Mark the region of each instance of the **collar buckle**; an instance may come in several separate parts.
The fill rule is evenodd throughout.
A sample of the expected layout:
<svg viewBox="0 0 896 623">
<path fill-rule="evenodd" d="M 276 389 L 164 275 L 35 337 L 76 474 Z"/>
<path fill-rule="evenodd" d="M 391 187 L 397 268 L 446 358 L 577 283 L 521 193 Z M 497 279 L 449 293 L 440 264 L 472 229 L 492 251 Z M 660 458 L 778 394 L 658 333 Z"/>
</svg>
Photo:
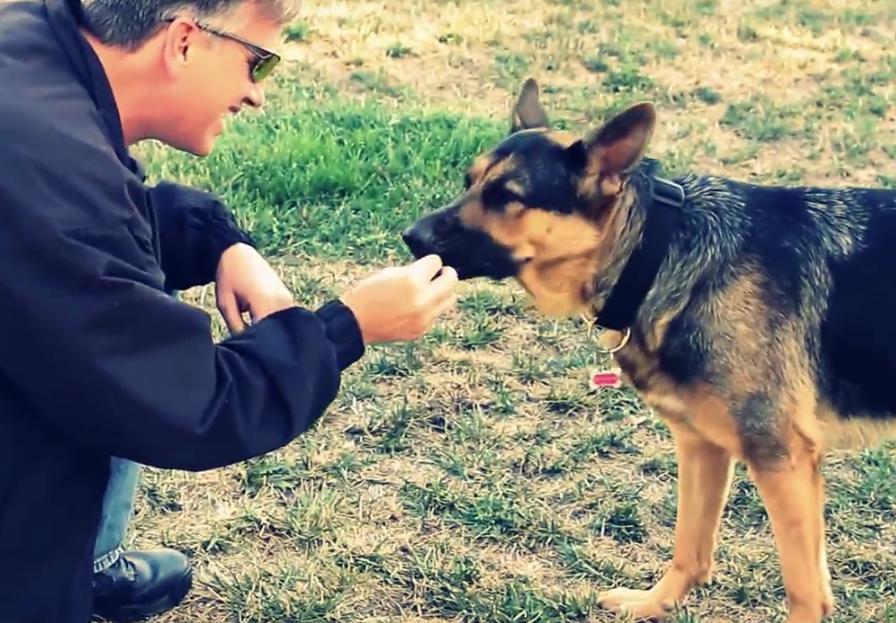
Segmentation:
<svg viewBox="0 0 896 623">
<path fill-rule="evenodd" d="M 671 180 L 653 175 L 654 188 L 653 189 L 653 200 L 657 202 L 666 204 L 673 207 L 682 207 L 685 202 L 686 195 L 683 187 L 677 183 Z"/>
</svg>

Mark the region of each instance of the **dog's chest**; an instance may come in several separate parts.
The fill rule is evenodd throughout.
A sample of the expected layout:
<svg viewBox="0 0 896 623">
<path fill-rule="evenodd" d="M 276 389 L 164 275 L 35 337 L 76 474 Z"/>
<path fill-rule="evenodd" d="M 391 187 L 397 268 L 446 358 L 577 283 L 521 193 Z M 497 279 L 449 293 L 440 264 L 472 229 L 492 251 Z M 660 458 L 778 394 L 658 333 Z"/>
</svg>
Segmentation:
<svg viewBox="0 0 896 623">
<path fill-rule="evenodd" d="M 642 401 L 659 417 L 673 429 L 682 432 L 686 431 L 704 440 L 726 449 L 735 456 L 742 457 L 743 451 L 736 422 L 731 414 L 730 405 L 711 391 L 698 385 L 687 387 L 679 385 L 654 368 L 649 374 L 646 367 L 633 367 L 633 363 L 622 358 L 620 362 L 623 377 L 626 383 L 635 387 Z"/>
</svg>

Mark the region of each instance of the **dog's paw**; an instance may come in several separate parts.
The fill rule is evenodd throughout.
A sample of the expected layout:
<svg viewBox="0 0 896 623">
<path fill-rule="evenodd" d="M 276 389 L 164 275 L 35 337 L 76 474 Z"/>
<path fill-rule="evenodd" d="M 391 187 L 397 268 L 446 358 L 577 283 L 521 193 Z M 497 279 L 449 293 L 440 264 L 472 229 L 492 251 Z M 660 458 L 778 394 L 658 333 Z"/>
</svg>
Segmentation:
<svg viewBox="0 0 896 623">
<path fill-rule="evenodd" d="M 675 602 L 671 600 L 664 600 L 653 591 L 637 590 L 622 588 L 618 588 L 601 593 L 598 597 L 598 603 L 603 608 L 626 615 L 633 621 L 663 621 L 667 619 L 675 607 Z"/>
</svg>

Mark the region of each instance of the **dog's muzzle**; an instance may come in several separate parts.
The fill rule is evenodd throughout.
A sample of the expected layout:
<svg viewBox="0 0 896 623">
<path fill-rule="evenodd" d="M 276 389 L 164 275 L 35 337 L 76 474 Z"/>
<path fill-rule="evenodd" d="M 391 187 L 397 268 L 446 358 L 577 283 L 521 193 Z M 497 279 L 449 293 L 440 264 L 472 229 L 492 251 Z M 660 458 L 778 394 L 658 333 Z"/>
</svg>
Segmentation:
<svg viewBox="0 0 896 623">
<path fill-rule="evenodd" d="M 407 229 L 402 233 L 402 238 L 405 244 L 417 260 L 428 255 L 437 254 L 431 232 L 422 231 L 422 229 L 415 226 Z"/>
</svg>

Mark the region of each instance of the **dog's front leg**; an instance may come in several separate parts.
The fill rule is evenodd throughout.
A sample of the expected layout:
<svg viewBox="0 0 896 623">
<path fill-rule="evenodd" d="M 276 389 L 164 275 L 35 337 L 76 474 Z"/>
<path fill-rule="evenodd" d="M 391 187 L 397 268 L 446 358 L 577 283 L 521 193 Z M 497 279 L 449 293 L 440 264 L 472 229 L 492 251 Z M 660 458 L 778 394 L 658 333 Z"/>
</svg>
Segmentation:
<svg viewBox="0 0 896 623">
<path fill-rule="evenodd" d="M 794 440 L 789 445 L 787 458 L 770 463 L 750 464 L 750 472 L 762 497 L 770 518 L 780 557 L 782 572 L 790 610 L 787 623 L 817 623 L 833 610 L 834 605 L 825 553 L 823 508 L 824 502 L 824 483 L 820 468 L 820 454 L 802 435 L 794 434 Z"/>
<path fill-rule="evenodd" d="M 633 615 L 636 620 L 660 620 L 667 616 L 677 603 L 681 602 L 693 586 L 708 582 L 711 577 L 721 515 L 729 490 L 734 463 L 731 454 L 722 448 L 705 440 L 682 425 L 670 424 L 677 450 L 678 460 L 678 499 L 674 556 L 671 565 L 658 583 L 650 590 L 615 589 L 601 594 L 598 600 L 603 607 Z"/>
</svg>

